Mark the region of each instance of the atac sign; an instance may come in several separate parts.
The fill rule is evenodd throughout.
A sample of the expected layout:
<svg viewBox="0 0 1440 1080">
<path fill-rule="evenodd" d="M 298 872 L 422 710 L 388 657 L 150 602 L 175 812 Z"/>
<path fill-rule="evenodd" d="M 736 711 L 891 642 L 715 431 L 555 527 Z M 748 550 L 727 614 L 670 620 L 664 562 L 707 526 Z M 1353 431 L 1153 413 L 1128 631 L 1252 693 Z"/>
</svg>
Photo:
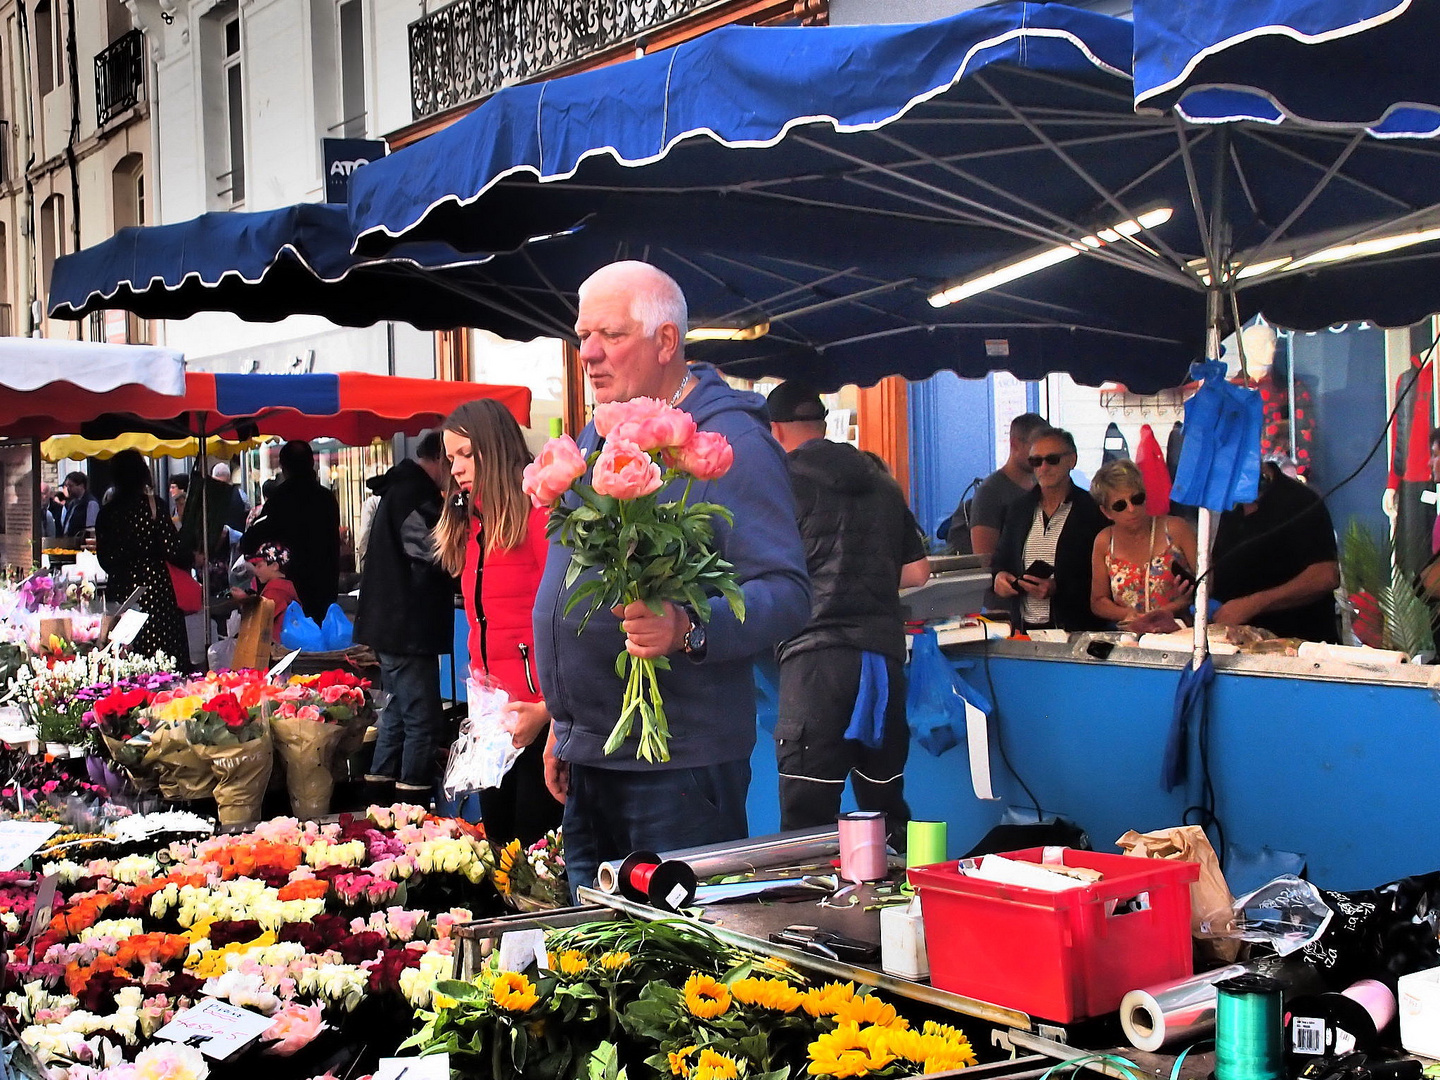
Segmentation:
<svg viewBox="0 0 1440 1080">
<path fill-rule="evenodd" d="M 322 139 L 326 195 L 326 201 L 332 203 L 343 203 L 347 201 L 349 179 L 354 170 L 386 155 L 387 145 L 381 140 L 337 139 Z"/>
</svg>

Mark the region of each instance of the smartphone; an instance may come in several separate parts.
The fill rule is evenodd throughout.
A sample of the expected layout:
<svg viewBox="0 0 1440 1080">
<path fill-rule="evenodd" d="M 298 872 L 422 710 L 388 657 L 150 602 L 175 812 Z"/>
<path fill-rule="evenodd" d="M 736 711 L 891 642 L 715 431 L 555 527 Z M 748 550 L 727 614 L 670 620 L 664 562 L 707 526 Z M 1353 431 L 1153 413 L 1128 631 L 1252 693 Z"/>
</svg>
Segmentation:
<svg viewBox="0 0 1440 1080">
<path fill-rule="evenodd" d="M 1039 580 L 1049 579 L 1054 574 L 1054 567 L 1045 560 L 1037 559 L 1026 569 L 1023 576 Z"/>
<path fill-rule="evenodd" d="M 1196 583 L 1196 578 L 1184 565 L 1178 558 L 1172 560 L 1171 571 L 1172 575 L 1180 581 L 1188 584 L 1193 587 Z"/>
</svg>

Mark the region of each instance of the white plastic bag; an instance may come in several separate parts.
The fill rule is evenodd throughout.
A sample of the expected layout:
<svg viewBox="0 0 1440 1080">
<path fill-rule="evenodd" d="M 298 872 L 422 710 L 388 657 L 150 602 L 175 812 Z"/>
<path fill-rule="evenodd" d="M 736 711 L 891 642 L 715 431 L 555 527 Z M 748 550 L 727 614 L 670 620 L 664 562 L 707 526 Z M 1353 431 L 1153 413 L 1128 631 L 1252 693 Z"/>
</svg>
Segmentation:
<svg viewBox="0 0 1440 1080">
<path fill-rule="evenodd" d="M 508 694 L 492 681 L 469 678 L 467 682 L 468 714 L 457 739 L 451 748 L 442 786 L 447 799 L 477 791 L 497 787 L 522 752 L 513 745 L 512 733 L 503 726 L 506 715 L 503 709 L 509 701 Z"/>
</svg>

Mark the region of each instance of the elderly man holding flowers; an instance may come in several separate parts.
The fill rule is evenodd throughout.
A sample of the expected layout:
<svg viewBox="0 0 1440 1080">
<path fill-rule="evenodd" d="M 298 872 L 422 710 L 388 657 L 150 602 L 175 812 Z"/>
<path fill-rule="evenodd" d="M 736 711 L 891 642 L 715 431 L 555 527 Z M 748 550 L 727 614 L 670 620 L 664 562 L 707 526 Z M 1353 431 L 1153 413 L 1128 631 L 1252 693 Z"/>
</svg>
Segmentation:
<svg viewBox="0 0 1440 1080">
<path fill-rule="evenodd" d="M 538 506 L 553 503 L 552 546 L 534 608 L 540 680 L 554 722 L 546 749 L 546 783 L 565 804 L 564 830 L 571 887 L 593 884 L 599 863 L 645 849 L 656 851 L 743 838 L 755 725 L 752 660 L 799 630 L 810 614 L 810 590 L 783 453 L 770 435 L 762 397 L 732 389 L 711 365 L 685 363 L 682 344 L 689 320 L 683 294 L 675 280 L 647 263 L 621 262 L 601 268 L 580 287 L 576 332 L 598 409 L 577 442 L 554 439 L 526 473 L 526 489 Z"/>
</svg>

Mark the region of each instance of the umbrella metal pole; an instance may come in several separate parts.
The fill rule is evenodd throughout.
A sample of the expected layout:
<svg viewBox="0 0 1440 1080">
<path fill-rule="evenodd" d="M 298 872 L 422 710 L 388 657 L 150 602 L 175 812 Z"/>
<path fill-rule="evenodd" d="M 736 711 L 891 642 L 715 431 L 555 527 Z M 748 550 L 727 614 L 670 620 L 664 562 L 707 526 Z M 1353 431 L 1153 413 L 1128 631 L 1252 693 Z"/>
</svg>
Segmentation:
<svg viewBox="0 0 1440 1080">
<path fill-rule="evenodd" d="M 201 507 L 202 595 L 204 662 L 208 669 L 208 650 L 212 642 L 211 601 L 209 590 L 209 555 L 208 528 L 209 524 L 208 489 L 208 458 L 205 420 L 202 414 L 199 426 L 199 447 Z"/>
<path fill-rule="evenodd" d="M 1208 653 L 1208 604 L 1211 587 L 1210 579 L 1212 526 L 1211 511 L 1202 505 L 1198 512 L 1197 526 L 1195 611 L 1192 667 L 1198 669 Z M 1207 312 L 1208 318 L 1206 360 L 1219 360 L 1221 348 L 1222 291 L 1213 275 L 1212 283 L 1207 295 Z"/>
</svg>

